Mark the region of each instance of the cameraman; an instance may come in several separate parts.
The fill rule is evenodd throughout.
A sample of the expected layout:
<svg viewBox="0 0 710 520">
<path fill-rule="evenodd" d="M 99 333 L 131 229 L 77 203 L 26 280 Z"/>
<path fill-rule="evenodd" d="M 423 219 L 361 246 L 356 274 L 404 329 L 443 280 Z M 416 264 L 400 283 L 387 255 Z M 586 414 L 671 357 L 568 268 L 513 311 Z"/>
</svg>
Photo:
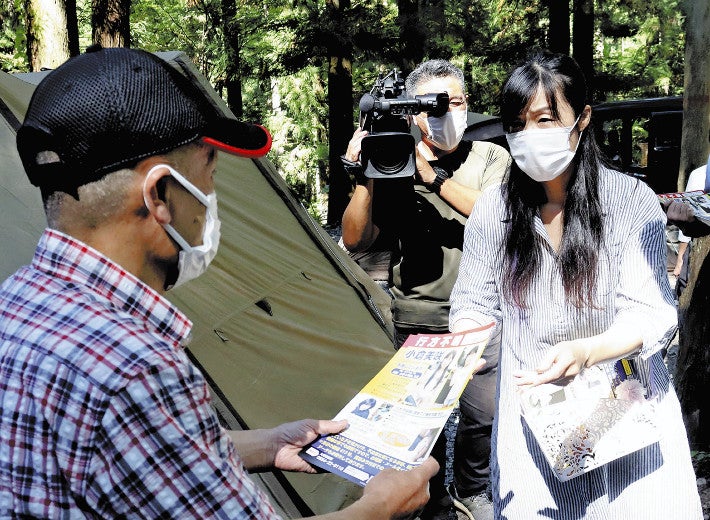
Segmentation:
<svg viewBox="0 0 710 520">
<path fill-rule="evenodd" d="M 485 188 L 500 183 L 510 167 L 511 158 L 505 149 L 492 143 L 461 141 L 467 125 L 467 106 L 463 72 L 446 60 L 430 60 L 419 65 L 406 79 L 406 90 L 409 96 L 446 92 L 450 99 L 448 112 L 440 117 L 433 117 L 423 112 L 412 117 L 422 136 L 416 148 L 416 172 L 413 179 L 372 179 L 356 174 L 357 185 L 342 218 L 343 243 L 349 252 L 355 253 L 395 242 L 399 248 L 391 271 L 392 312 L 395 329 L 395 348 L 399 348 L 411 333 L 448 333 L 449 296 L 457 276 L 463 244 L 464 225 L 478 197 Z M 454 494 L 461 497 L 456 505 L 460 510 L 462 503 L 479 519 L 492 518 L 492 508 L 486 492 L 489 479 L 490 437 L 494 408 L 498 351 L 489 347 L 484 354 L 486 364 L 469 383 L 460 400 L 461 415 L 456 436 L 454 462 Z M 431 482 L 431 500 L 421 518 L 448 518 L 453 511 L 454 502 L 445 487 L 445 437 L 441 435 L 432 454 L 440 463 L 440 473 Z M 359 128 L 354 134 L 343 159 L 350 164 L 359 162 L 362 140 L 369 132 Z"/>
</svg>

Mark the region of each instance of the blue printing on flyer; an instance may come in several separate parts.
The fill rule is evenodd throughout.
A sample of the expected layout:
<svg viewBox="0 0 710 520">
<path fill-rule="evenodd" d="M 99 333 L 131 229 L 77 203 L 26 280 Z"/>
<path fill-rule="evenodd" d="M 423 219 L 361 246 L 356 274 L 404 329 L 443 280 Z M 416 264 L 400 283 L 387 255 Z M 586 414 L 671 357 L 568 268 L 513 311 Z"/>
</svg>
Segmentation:
<svg viewBox="0 0 710 520">
<path fill-rule="evenodd" d="M 426 458 L 460 395 L 469 380 L 494 328 L 494 322 L 478 328 L 456 333 L 411 335 L 381 370 L 350 401 L 334 418 L 346 419 L 350 427 L 338 434 L 321 437 L 310 446 L 303 449 L 300 454 L 303 459 L 316 466 L 363 486 L 375 475 L 385 468 L 404 470 L 413 468 Z"/>
<path fill-rule="evenodd" d="M 386 468 L 392 468 L 403 470 L 412 469 L 416 465 L 393 457 L 377 450 L 370 448 L 343 435 L 336 434 L 322 437 L 301 452 L 300 456 L 310 463 L 316 465 L 355 483 L 364 486 L 375 475 Z"/>
</svg>

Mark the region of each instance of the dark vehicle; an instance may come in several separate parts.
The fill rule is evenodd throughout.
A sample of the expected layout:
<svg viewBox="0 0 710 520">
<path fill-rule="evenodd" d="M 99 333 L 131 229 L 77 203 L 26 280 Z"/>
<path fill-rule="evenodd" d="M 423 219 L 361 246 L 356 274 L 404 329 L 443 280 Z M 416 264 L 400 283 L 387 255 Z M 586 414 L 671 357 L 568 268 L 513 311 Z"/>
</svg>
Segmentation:
<svg viewBox="0 0 710 520">
<path fill-rule="evenodd" d="M 662 193 L 678 191 L 677 181 L 680 162 L 680 150 L 683 112 L 681 95 L 672 97 L 652 98 L 607 102 L 593 106 L 592 115 L 597 141 L 609 159 L 620 170 L 642 179 L 649 184 L 656 193 Z M 469 126 L 464 135 L 465 139 L 490 141 L 508 148 L 500 118 L 492 116 L 482 116 L 476 113 L 475 117 L 469 117 Z"/>
</svg>

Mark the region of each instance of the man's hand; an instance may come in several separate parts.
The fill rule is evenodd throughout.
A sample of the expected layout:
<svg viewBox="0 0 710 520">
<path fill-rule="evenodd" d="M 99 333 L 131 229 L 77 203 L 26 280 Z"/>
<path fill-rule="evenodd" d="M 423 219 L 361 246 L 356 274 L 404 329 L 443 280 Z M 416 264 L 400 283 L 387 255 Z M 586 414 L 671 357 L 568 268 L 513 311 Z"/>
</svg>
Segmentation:
<svg viewBox="0 0 710 520">
<path fill-rule="evenodd" d="M 345 420 L 338 421 L 307 419 L 283 424 L 274 428 L 270 432 L 272 438 L 274 458 L 274 467 L 287 471 L 297 471 L 309 473 L 316 473 L 315 469 L 298 455 L 303 447 L 315 440 L 320 435 L 338 433 L 344 430 L 348 424 Z"/>
<path fill-rule="evenodd" d="M 362 141 L 363 138 L 368 135 L 368 131 L 359 128 L 354 132 L 353 136 L 349 142 L 346 152 L 344 156 L 348 161 L 355 162 L 359 162 L 360 160 Z"/>
<path fill-rule="evenodd" d="M 361 502 L 368 504 L 378 513 L 386 512 L 384 518 L 404 518 L 413 516 L 425 506 L 429 499 L 429 480 L 439 471 L 439 465 L 432 457 L 428 457 L 420 466 L 408 471 L 400 471 L 392 469 L 385 469 L 372 478 L 364 489 Z"/>
<path fill-rule="evenodd" d="M 270 429 L 240 430 L 231 430 L 227 432 L 233 441 L 236 450 L 246 468 L 252 472 L 257 472 L 277 468 L 288 471 L 300 471 L 310 473 L 316 473 L 315 469 L 298 455 L 302 448 L 322 434 L 338 433 L 347 427 L 347 421 L 335 421 L 306 419 L 280 425 Z"/>
<path fill-rule="evenodd" d="M 415 154 L 416 168 L 415 179 L 427 186 L 431 185 L 431 184 L 437 176 L 429 162 L 436 160 L 436 156 L 433 153 L 430 148 L 426 146 L 423 142 L 419 142 L 415 149 Z"/>
<path fill-rule="evenodd" d="M 553 346 L 540 364 L 534 371 L 518 371 L 513 374 L 518 386 L 535 386 L 546 383 L 555 382 L 564 384 L 577 375 L 586 366 L 590 356 L 591 343 L 584 339 L 569 341 L 563 341 Z"/>
<path fill-rule="evenodd" d="M 710 226 L 698 221 L 695 217 L 692 208 L 685 202 L 678 200 L 673 200 L 669 202 L 667 201 L 660 202 L 666 212 L 667 218 L 669 224 L 675 224 L 686 236 L 693 237 L 701 237 L 710 234 Z"/>
</svg>

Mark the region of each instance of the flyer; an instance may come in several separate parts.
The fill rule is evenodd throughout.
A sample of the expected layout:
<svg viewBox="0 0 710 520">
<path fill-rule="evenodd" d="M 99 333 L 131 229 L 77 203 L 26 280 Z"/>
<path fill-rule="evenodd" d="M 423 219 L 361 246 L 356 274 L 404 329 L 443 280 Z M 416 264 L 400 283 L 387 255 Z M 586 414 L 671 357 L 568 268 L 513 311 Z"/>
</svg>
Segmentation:
<svg viewBox="0 0 710 520">
<path fill-rule="evenodd" d="M 386 468 L 405 470 L 413 468 L 426 459 L 473 373 L 494 329 L 494 322 L 475 329 L 456 333 L 411 335 L 385 366 L 341 410 L 334 419 L 346 419 L 350 425 L 341 433 L 321 437 L 302 451 L 301 456 L 310 463 L 363 486 L 380 471 Z"/>
<path fill-rule="evenodd" d="M 563 482 L 569 480 L 658 441 L 660 437 L 660 430 L 654 419 L 656 399 L 650 395 L 634 359 L 623 359 L 614 363 L 586 368 L 567 385 L 545 384 L 521 391 L 521 412 L 556 477 Z"/>
</svg>

